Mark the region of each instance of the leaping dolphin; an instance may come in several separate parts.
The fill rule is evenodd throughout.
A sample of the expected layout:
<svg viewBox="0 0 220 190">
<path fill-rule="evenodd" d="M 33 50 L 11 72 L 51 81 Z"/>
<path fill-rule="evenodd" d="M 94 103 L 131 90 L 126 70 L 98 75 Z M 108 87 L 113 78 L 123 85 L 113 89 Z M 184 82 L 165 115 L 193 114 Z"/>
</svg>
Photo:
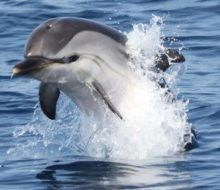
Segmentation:
<svg viewBox="0 0 220 190">
<path fill-rule="evenodd" d="M 13 67 L 13 76 L 19 76 L 24 75 L 41 81 L 39 92 L 39 98 L 41 109 L 48 118 L 55 119 L 56 113 L 56 104 L 61 91 L 71 98 L 84 114 L 98 116 L 102 117 L 102 114 L 109 110 L 121 119 L 123 119 L 123 114 L 121 110 L 121 103 L 126 94 L 130 89 L 136 77 L 135 73 L 130 69 L 127 63 L 129 59 L 129 55 L 127 54 L 125 45 L 127 40 L 126 36 L 116 30 L 109 27 L 89 20 L 77 18 L 52 18 L 43 23 L 34 30 L 30 36 L 25 49 L 24 60 Z M 168 57 L 172 58 L 172 62 L 180 62 L 184 61 L 184 57 L 175 50 L 167 49 L 164 53 L 160 55 L 158 60 L 155 64 L 155 68 L 164 71 L 169 67 Z"/>
</svg>

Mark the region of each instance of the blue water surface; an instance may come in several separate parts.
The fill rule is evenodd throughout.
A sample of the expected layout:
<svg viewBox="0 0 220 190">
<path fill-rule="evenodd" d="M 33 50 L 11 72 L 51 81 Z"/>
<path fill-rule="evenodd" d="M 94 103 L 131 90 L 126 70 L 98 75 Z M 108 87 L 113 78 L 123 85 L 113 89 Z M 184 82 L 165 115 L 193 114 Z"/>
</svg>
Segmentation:
<svg viewBox="0 0 220 190">
<path fill-rule="evenodd" d="M 116 0 L 109 1 L 103 0 L 78 0 L 74 1 L 44 0 L 35 1 L 19 0 L 0 0 L 0 58 L 1 62 L 0 73 L 0 189 L 122 189 L 220 189 L 220 88 L 220 1 L 216 0 Z M 113 160 L 91 158 L 72 154 L 67 152 L 59 154 L 59 159 L 54 158 L 25 156 L 14 156 L 8 152 L 18 143 L 14 134 L 15 129 L 23 126 L 32 120 L 36 104 L 38 100 L 38 82 L 27 79 L 10 79 L 12 68 L 17 62 L 23 58 L 23 51 L 26 40 L 31 31 L 44 20 L 54 17 L 82 17 L 101 22 L 122 31 L 131 31 L 133 23 L 148 23 L 152 17 L 152 14 L 165 17 L 164 34 L 168 37 L 173 37 L 184 45 L 183 53 L 186 58 L 187 71 L 182 77 L 178 84 L 184 98 L 189 99 L 188 111 L 189 122 L 192 123 L 198 133 L 198 147 L 190 151 L 175 155 L 139 161 Z M 28 135 L 18 139 L 25 142 Z"/>
</svg>

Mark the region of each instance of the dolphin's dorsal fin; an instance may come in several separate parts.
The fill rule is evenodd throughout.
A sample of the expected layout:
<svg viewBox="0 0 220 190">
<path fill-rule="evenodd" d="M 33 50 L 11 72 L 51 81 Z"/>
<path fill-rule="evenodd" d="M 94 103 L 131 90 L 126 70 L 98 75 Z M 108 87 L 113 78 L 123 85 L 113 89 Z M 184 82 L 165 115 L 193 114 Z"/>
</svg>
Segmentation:
<svg viewBox="0 0 220 190">
<path fill-rule="evenodd" d="M 185 61 L 185 60 L 184 56 L 180 53 L 179 52 L 178 50 L 174 49 L 167 49 L 164 51 L 165 52 L 156 56 L 155 66 L 158 71 L 162 71 L 164 72 L 170 67 L 169 58 L 172 63 L 180 63 Z"/>
<path fill-rule="evenodd" d="M 58 88 L 51 84 L 41 82 L 39 90 L 39 99 L 41 108 L 45 115 L 52 120 L 54 120 L 56 116 L 56 107 L 57 101 L 59 97 L 60 92 Z"/>
<path fill-rule="evenodd" d="M 115 114 L 122 120 L 123 118 L 119 111 L 117 109 L 112 103 L 101 85 L 101 84 L 96 81 L 93 81 L 92 84 L 94 88 L 104 101 L 104 102 L 113 113 Z"/>
<path fill-rule="evenodd" d="M 185 58 L 178 50 L 174 49 L 166 49 L 165 52 L 167 55 L 171 60 L 171 62 L 176 63 L 184 62 L 185 60 Z"/>
</svg>

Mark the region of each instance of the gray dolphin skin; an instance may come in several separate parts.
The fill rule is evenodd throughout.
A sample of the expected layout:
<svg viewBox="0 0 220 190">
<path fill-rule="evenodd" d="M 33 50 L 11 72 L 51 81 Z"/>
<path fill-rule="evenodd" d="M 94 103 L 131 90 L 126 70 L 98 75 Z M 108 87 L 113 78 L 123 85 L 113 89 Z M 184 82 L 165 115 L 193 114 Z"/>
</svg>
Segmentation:
<svg viewBox="0 0 220 190">
<path fill-rule="evenodd" d="M 119 118 L 123 120 L 123 114 L 121 110 L 121 102 L 126 93 L 130 88 L 136 76 L 130 69 L 127 63 L 129 59 L 125 46 L 127 40 L 126 36 L 116 30 L 104 25 L 89 20 L 78 18 L 54 18 L 46 21 L 36 28 L 31 34 L 25 47 L 24 60 L 13 67 L 13 76 L 26 76 L 41 81 L 39 92 L 39 98 L 41 109 L 48 118 L 55 119 L 56 113 L 56 104 L 61 91 L 73 100 L 76 105 L 78 106 L 82 113 L 96 117 L 102 118 L 104 113 L 109 111 Z M 155 64 L 155 68 L 164 71 L 169 67 L 168 57 L 172 58 L 173 62 L 180 62 L 184 61 L 184 57 L 176 51 L 167 49 L 167 52 L 158 56 L 159 58 Z"/>
</svg>

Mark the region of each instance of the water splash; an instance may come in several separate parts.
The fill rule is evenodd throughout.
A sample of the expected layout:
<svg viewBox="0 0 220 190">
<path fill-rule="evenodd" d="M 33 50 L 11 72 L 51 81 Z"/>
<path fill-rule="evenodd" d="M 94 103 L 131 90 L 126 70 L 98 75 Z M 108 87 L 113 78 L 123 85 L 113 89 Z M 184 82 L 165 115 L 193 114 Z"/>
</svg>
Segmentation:
<svg viewBox="0 0 220 190">
<path fill-rule="evenodd" d="M 126 117 L 125 121 L 115 120 L 112 118 L 107 118 L 102 121 L 97 121 L 92 118 L 82 118 L 78 108 L 66 96 L 61 96 L 58 105 L 58 119 L 55 121 L 48 120 L 42 113 L 39 108 L 36 108 L 32 121 L 25 126 L 17 129 L 14 134 L 19 144 L 14 148 L 8 150 L 8 154 L 13 154 L 18 155 L 22 152 L 23 157 L 48 157 L 61 154 L 83 155 L 104 158 L 119 159 L 117 158 L 128 159 L 145 159 L 150 156 L 167 155 L 174 154 L 183 150 L 184 138 L 184 134 L 191 134 L 191 126 L 187 121 L 187 103 L 181 100 L 171 101 L 169 96 L 165 95 L 167 90 L 166 88 L 160 88 L 156 81 L 162 77 L 165 78 L 171 88 L 174 86 L 176 80 L 184 69 L 181 65 L 174 67 L 166 74 L 153 72 L 151 68 L 155 60 L 155 55 L 164 50 L 162 30 L 164 26 L 163 21 L 160 17 L 153 16 L 149 25 L 145 24 L 134 25 L 132 32 L 126 34 L 128 39 L 127 44 L 127 50 L 131 57 L 129 65 L 136 73 L 139 78 L 131 92 L 122 104 L 123 106 L 122 110 Z"/>
</svg>

